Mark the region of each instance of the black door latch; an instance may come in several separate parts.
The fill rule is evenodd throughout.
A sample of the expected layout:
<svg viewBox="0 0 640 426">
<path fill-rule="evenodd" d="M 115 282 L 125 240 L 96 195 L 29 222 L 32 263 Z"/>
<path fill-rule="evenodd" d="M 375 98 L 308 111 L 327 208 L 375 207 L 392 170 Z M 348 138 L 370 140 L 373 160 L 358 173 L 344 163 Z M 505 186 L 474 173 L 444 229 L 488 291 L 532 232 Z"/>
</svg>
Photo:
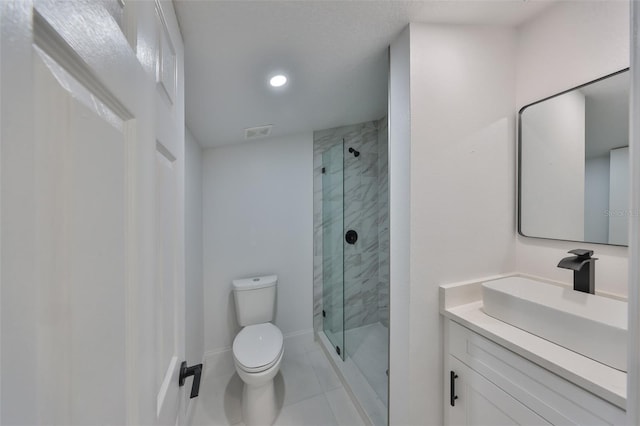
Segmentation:
<svg viewBox="0 0 640 426">
<path fill-rule="evenodd" d="M 194 376 L 190 397 L 190 398 L 194 398 L 198 396 L 202 370 L 202 364 L 198 364 L 190 367 L 187 367 L 186 361 L 182 361 L 180 369 L 179 386 L 183 386 L 185 383 L 185 379 L 190 376 Z"/>
</svg>

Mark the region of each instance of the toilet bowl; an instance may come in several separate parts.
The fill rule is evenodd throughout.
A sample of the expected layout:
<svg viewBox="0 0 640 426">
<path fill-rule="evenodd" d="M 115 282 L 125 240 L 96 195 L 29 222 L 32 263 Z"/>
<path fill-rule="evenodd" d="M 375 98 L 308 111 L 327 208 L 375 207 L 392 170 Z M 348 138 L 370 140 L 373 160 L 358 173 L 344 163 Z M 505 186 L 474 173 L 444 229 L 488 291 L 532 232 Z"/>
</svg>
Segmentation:
<svg viewBox="0 0 640 426">
<path fill-rule="evenodd" d="M 274 378 L 279 370 L 283 355 L 283 337 L 279 328 L 270 322 L 274 318 L 277 275 L 242 279 L 233 281 L 233 286 L 237 317 L 240 325 L 244 327 L 234 339 L 232 349 L 235 367 L 238 374 L 244 383 L 242 401 L 242 419 L 247 426 L 264 425 L 272 424 L 278 413 L 274 384 Z"/>
<path fill-rule="evenodd" d="M 270 323 L 264 323 L 245 327 L 235 338 L 233 344 L 233 354 L 236 371 L 244 383 L 242 402 L 242 416 L 246 425 L 260 425 L 271 424 L 277 415 L 278 411 L 273 380 L 279 370 L 283 355 L 283 339 L 281 331 L 274 325 Z"/>
</svg>

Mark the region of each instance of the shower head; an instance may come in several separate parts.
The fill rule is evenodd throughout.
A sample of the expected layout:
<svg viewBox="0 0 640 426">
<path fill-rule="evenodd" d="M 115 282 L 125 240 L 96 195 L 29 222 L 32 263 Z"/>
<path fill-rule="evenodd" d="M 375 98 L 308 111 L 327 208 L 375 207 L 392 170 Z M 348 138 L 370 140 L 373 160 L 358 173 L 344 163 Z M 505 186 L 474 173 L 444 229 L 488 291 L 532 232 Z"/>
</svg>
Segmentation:
<svg viewBox="0 0 640 426">
<path fill-rule="evenodd" d="M 351 147 L 348 149 L 349 153 L 351 153 L 355 156 L 353 157 L 358 157 L 360 154 L 360 152 Z"/>
</svg>

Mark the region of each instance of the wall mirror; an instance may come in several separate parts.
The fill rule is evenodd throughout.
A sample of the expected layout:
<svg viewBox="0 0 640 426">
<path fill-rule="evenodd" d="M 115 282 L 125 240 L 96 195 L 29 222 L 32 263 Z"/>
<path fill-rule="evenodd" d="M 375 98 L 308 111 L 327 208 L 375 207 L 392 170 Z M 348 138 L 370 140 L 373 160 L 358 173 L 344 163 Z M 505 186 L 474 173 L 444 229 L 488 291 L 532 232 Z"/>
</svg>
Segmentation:
<svg viewBox="0 0 640 426">
<path fill-rule="evenodd" d="M 628 198 L 629 164 L 629 73 L 626 69 L 523 107 L 519 114 L 519 170 L 518 231 L 522 236 L 628 246 L 628 220 L 631 215 Z"/>
</svg>

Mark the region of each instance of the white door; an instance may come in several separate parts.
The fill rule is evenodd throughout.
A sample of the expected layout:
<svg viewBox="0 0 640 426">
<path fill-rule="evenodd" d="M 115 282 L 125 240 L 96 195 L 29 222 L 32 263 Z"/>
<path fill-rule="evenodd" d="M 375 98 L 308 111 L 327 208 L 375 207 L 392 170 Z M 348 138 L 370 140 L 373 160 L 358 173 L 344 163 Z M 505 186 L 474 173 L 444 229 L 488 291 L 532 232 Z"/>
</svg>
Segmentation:
<svg viewBox="0 0 640 426">
<path fill-rule="evenodd" d="M 99 1 L 28 1 L 2 2 L 2 123 L 1 180 L 2 189 L 1 234 L 1 387 L 0 424 L 179 424 L 183 422 L 183 388 L 178 388 L 179 365 L 184 356 L 184 293 L 182 187 L 183 179 L 181 73 L 181 45 L 174 21 L 159 21 L 158 13 L 175 20 L 170 3 Z M 159 76 L 154 70 L 162 60 L 161 24 L 173 37 L 173 61 L 164 65 L 165 75 L 173 66 L 172 101 L 159 106 Z"/>
</svg>

